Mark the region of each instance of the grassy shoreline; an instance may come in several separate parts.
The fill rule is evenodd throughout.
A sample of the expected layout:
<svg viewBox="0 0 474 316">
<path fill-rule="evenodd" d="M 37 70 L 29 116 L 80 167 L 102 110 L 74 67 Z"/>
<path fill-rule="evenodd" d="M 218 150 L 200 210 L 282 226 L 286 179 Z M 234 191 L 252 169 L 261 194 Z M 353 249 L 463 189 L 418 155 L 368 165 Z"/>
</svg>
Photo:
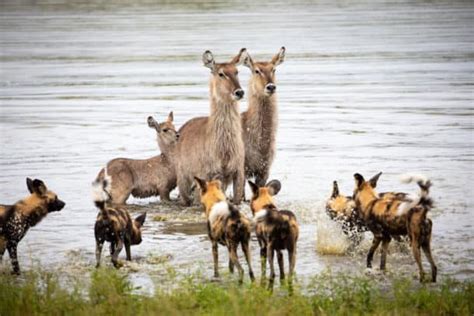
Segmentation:
<svg viewBox="0 0 474 316">
<path fill-rule="evenodd" d="M 176 285 L 170 288 L 155 284 L 155 293 L 151 295 L 136 294 L 138 289 L 133 287 L 125 273 L 108 268 L 91 271 L 90 278 L 79 276 L 61 280 L 59 274 L 39 270 L 26 272 L 20 277 L 0 274 L 0 315 L 131 315 L 143 315 L 152 313 L 159 315 L 343 315 L 406 315 L 410 314 L 433 315 L 472 315 L 474 311 L 474 281 L 464 281 L 446 280 L 439 284 L 419 284 L 415 281 L 406 279 L 397 279 L 392 281 L 390 286 L 382 286 L 375 280 L 363 277 L 352 277 L 341 274 L 334 275 L 324 274 L 313 277 L 303 289 L 296 284 L 291 292 L 287 287 L 276 286 L 273 294 L 257 283 L 238 286 L 233 278 L 225 278 L 219 282 L 202 281 L 202 276 L 195 275 L 176 277 Z"/>
</svg>

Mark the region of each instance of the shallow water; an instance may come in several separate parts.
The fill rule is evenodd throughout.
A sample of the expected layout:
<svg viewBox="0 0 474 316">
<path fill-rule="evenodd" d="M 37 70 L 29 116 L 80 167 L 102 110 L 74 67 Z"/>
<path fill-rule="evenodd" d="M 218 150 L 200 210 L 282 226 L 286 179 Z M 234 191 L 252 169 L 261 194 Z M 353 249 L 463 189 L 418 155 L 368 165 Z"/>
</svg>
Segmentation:
<svg viewBox="0 0 474 316">
<path fill-rule="evenodd" d="M 79 271 L 94 264 L 93 226 L 97 212 L 90 199 L 90 184 L 102 166 L 113 157 L 147 158 L 158 153 L 154 132 L 146 126 L 146 116 L 153 115 L 160 121 L 173 109 L 177 126 L 194 117 L 208 114 L 208 70 L 201 65 L 201 52 L 210 48 L 218 60 L 227 60 L 245 46 L 256 60 L 269 59 L 283 44 L 287 49 L 286 61 L 278 69 L 279 124 L 276 157 L 271 176 L 282 180 L 283 188 L 276 201 L 280 206 L 293 209 L 302 225 L 298 249 L 297 272 L 300 279 L 327 269 L 362 274 L 370 235 L 353 255 L 324 255 L 316 252 L 316 231 L 337 254 L 343 251 L 344 242 L 324 214 L 324 200 L 330 195 L 332 180 L 338 180 L 342 192 L 350 194 L 353 187 L 352 173 L 357 172 L 369 176 L 383 170 L 379 191 L 416 191 L 417 187 L 398 184 L 398 173 L 420 172 L 429 176 L 434 184 L 432 191 L 437 206 L 430 214 L 434 222 L 432 247 L 441 277 L 451 276 L 461 279 L 474 278 L 473 211 L 473 137 L 474 5 L 469 1 L 391 2 L 380 3 L 358 2 L 278 2 L 266 6 L 252 2 L 212 2 L 201 4 L 176 5 L 168 2 L 155 5 L 110 1 L 99 6 L 85 3 L 64 5 L 46 1 L 39 5 L 6 1 L 1 3 L 0 128 L 0 197 L 2 203 L 13 203 L 26 194 L 25 176 L 41 178 L 68 203 L 63 211 L 51 215 L 30 231 L 20 245 L 20 261 L 25 270 L 37 258 L 45 268 L 71 268 Z M 203 216 L 198 208 L 186 209 L 159 203 L 159 199 L 131 200 L 133 212 L 148 211 L 143 243 L 131 251 L 137 262 L 132 268 L 134 280 L 145 283 L 148 275 L 159 275 L 158 261 L 187 272 L 202 267 L 210 277 L 212 259 Z M 416 275 L 417 270 L 409 250 L 393 245 L 388 261 L 389 272 Z M 253 242 L 254 268 L 259 275 L 258 246 Z M 240 79 L 245 88 L 249 75 L 249 70 L 241 66 Z M 226 253 L 221 248 L 221 270 L 226 271 Z M 167 221 L 152 220 L 158 214 Z M 240 110 L 247 107 L 245 98 Z"/>
</svg>

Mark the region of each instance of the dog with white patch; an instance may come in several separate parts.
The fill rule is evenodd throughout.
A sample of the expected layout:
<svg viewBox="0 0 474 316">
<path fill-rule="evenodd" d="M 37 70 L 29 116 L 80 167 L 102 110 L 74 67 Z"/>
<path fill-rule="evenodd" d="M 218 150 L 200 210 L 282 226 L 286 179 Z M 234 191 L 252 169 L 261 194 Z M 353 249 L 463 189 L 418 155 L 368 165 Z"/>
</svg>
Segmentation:
<svg viewBox="0 0 474 316">
<path fill-rule="evenodd" d="M 249 268 L 249 274 L 251 281 L 255 280 L 251 265 L 250 248 L 250 240 L 251 228 L 250 221 L 232 204 L 227 201 L 222 188 L 222 183 L 218 180 L 206 181 L 199 178 L 195 177 L 195 181 L 199 186 L 201 194 L 200 198 L 205 210 L 207 221 L 208 235 L 212 244 L 212 250 L 214 265 L 214 276 L 219 278 L 218 261 L 218 244 L 226 246 L 229 252 L 229 269 L 232 274 L 235 266 L 239 273 L 239 283 L 243 282 L 244 271 L 238 260 L 237 249 L 240 244 Z"/>
<path fill-rule="evenodd" d="M 420 248 L 422 248 L 431 266 L 431 277 L 432 282 L 436 282 L 437 268 L 434 262 L 431 251 L 431 243 L 432 221 L 427 217 L 427 213 L 433 206 L 433 202 L 429 195 L 429 190 L 431 186 L 431 181 L 424 176 L 410 175 L 403 176 L 402 181 L 406 183 L 416 182 L 421 190 L 419 194 L 396 193 L 388 192 L 381 195 L 376 192 L 375 188 L 377 181 L 381 174 L 380 172 L 369 180 L 365 181 L 364 177 L 358 173 L 354 174 L 355 182 L 354 199 L 361 218 L 363 218 L 367 226 L 374 236 L 372 245 L 367 256 L 367 267 L 372 268 L 371 263 L 375 252 L 382 241 L 382 247 L 380 269 L 385 271 L 386 258 L 388 246 L 392 238 L 403 236 L 409 236 L 413 254 L 418 266 L 420 274 L 420 281 L 424 281 L 424 273 L 421 261 L 421 257 Z"/>
</svg>

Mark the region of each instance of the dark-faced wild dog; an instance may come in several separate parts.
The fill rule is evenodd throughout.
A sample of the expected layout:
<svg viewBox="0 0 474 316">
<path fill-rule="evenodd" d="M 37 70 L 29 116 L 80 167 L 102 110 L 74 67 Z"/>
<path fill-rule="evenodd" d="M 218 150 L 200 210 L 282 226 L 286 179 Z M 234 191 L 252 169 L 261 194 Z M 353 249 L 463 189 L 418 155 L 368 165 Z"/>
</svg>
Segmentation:
<svg viewBox="0 0 474 316">
<path fill-rule="evenodd" d="M 177 147 L 177 157 L 176 166 L 179 191 L 183 204 L 187 206 L 193 202 L 191 197 L 194 180 L 194 176 L 204 179 L 211 179 L 218 177 L 222 182 L 224 192 L 229 183 L 233 182 L 233 203 L 239 204 L 243 198 L 245 177 L 244 173 L 245 151 L 242 135 L 242 128 L 238 101 L 243 97 L 244 93 L 239 83 L 237 66 L 241 64 L 246 54 L 246 49 L 241 49 L 239 53 L 227 63 L 216 63 L 210 51 L 206 51 L 203 55 L 203 65 L 211 70 L 209 85 L 210 95 L 210 116 L 194 118 L 185 123 L 179 130 L 181 137 Z"/>
<path fill-rule="evenodd" d="M 226 246 L 229 252 L 229 269 L 232 274 L 234 270 L 234 266 L 237 267 L 239 274 L 239 282 L 242 283 L 243 279 L 243 269 L 240 264 L 237 255 L 237 249 L 240 243 L 249 268 L 249 275 L 252 281 L 255 279 L 251 265 L 250 252 L 250 238 L 251 230 L 250 221 L 243 215 L 239 211 L 235 206 L 227 202 L 219 180 L 206 181 L 196 177 L 194 181 L 199 185 L 201 194 L 201 203 L 204 205 L 207 222 L 208 234 L 212 244 L 212 249 L 214 265 L 214 276 L 219 277 L 218 264 L 218 244 Z"/>
<path fill-rule="evenodd" d="M 288 250 L 289 268 L 289 278 L 291 282 L 294 273 L 296 258 L 296 245 L 299 233 L 299 228 L 295 216 L 292 211 L 284 210 L 278 210 L 273 201 L 273 196 L 277 194 L 281 187 L 281 183 L 277 180 L 272 180 L 266 186 L 258 187 L 255 183 L 248 181 L 253 193 L 250 205 L 256 224 L 256 234 L 260 246 L 262 278 L 265 278 L 266 272 L 266 263 L 267 257 L 270 267 L 270 287 L 273 283 L 275 276 L 273 261 L 274 253 L 276 250 L 280 273 L 280 279 L 283 280 L 285 276 L 282 250 Z"/>
<path fill-rule="evenodd" d="M 420 274 L 420 281 L 423 281 L 424 273 L 421 261 L 420 247 L 422 248 L 431 266 L 431 271 L 432 281 L 436 283 L 437 268 L 432 257 L 430 245 L 431 241 L 432 221 L 427 217 L 427 213 L 432 207 L 433 202 L 429 195 L 429 189 L 431 185 L 431 181 L 422 176 L 408 176 L 404 178 L 404 182 L 409 183 L 413 181 L 417 183 L 421 190 L 420 194 L 392 193 L 386 193 L 382 196 L 378 195 L 375 190 L 376 182 L 381 173 L 376 175 L 367 182 L 362 175 L 357 173 L 353 175 L 355 179 L 354 199 L 360 212 L 368 227 L 374 235 L 374 240 L 367 256 L 367 267 L 370 268 L 374 253 L 382 241 L 382 249 L 380 266 L 381 270 L 385 269 L 387 250 L 392 236 L 401 236 L 408 235 L 411 245 L 414 257 L 418 266 Z"/>
<path fill-rule="evenodd" d="M 368 231 L 368 228 L 356 207 L 356 204 L 354 200 L 351 196 L 347 196 L 340 194 L 337 181 L 333 181 L 333 190 L 329 199 L 326 203 L 326 211 L 330 218 L 335 221 L 341 223 L 344 234 L 349 237 L 349 238 L 355 247 L 362 241 L 362 233 Z"/>
<path fill-rule="evenodd" d="M 140 198 L 144 198 L 159 195 L 161 201 L 170 201 L 169 194 L 176 186 L 177 182 L 174 164 L 174 150 L 179 138 L 179 133 L 177 132 L 173 123 L 173 112 L 170 112 L 166 121 L 158 124 L 151 115 L 147 120 L 148 126 L 156 131 L 158 144 L 161 151 L 161 154 L 148 159 L 137 159 L 117 158 L 112 160 L 107 163 L 106 167 L 100 171 L 96 179 L 97 182 L 103 180 L 105 175 L 105 169 L 112 180 L 109 193 L 111 198 L 110 202 L 116 204 L 124 204 L 130 195 Z"/>
<path fill-rule="evenodd" d="M 105 241 L 110 242 L 111 261 L 116 268 L 119 268 L 121 265 L 118 260 L 119 255 L 124 246 L 126 250 L 126 259 L 131 262 L 131 245 L 138 245 L 142 242 L 141 231 L 146 218 L 146 213 L 143 213 L 133 220 L 127 210 L 121 205 L 114 205 L 110 203 L 110 196 L 111 178 L 105 174 L 104 179 L 93 182 L 93 199 L 95 204 L 99 210 L 94 228 L 96 243 L 96 267 L 100 267 L 102 248 Z"/>
<path fill-rule="evenodd" d="M 30 227 L 37 225 L 48 213 L 59 211 L 65 206 L 65 202 L 61 201 L 53 191 L 48 190 L 44 182 L 38 179 L 33 179 L 27 178 L 26 180 L 28 189 L 31 194 L 27 197 L 19 201 L 13 205 L 0 205 L 0 261 L 6 249 L 8 250 L 14 274 L 20 274 L 20 268 L 17 256 L 17 245 L 26 234 Z"/>
<path fill-rule="evenodd" d="M 252 72 L 248 86 L 248 111 L 241 113 L 242 123 L 243 138 L 245 146 L 245 171 L 247 179 L 255 178 L 255 183 L 259 186 L 264 186 L 268 179 L 269 171 L 273 161 L 275 153 L 275 142 L 278 119 L 278 114 L 275 73 L 277 66 L 283 63 L 285 55 L 285 49 L 283 46 L 278 53 L 268 62 L 254 62 L 248 53 L 245 58 L 243 64 L 249 68 Z"/>
</svg>

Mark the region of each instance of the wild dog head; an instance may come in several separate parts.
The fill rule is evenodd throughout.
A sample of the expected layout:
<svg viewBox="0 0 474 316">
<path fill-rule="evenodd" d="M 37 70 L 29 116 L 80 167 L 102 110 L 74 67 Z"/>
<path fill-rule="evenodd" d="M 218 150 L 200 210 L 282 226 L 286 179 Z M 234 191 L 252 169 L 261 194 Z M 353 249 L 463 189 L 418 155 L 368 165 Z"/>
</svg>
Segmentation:
<svg viewBox="0 0 474 316">
<path fill-rule="evenodd" d="M 252 196 L 250 204 L 251 210 L 253 215 L 256 216 L 257 213 L 262 210 L 269 206 L 274 206 L 273 200 L 273 196 L 277 194 L 281 190 L 281 185 L 280 181 L 276 180 L 271 180 L 263 187 L 259 187 L 254 183 L 252 181 L 248 181 L 249 184 L 252 191 Z"/>
<path fill-rule="evenodd" d="M 221 187 L 222 185 L 220 180 L 216 180 L 206 181 L 199 178 L 195 176 L 195 180 L 200 189 L 200 199 L 205 208 L 206 216 L 209 217 L 212 208 L 215 204 L 226 200 L 225 195 Z"/>
<path fill-rule="evenodd" d="M 142 228 L 146 219 L 146 212 L 140 215 L 133 220 L 133 225 L 132 229 L 131 242 L 132 245 L 137 245 L 141 243 L 142 241 Z"/>
<path fill-rule="evenodd" d="M 333 181 L 333 190 L 331 196 L 326 204 L 326 210 L 329 216 L 333 219 L 347 219 L 351 217 L 352 213 L 356 206 L 354 200 L 351 198 L 340 194 L 337 181 Z"/>
<path fill-rule="evenodd" d="M 362 175 L 358 173 L 354 174 L 355 184 L 354 192 L 353 197 L 356 204 L 358 206 L 361 208 L 361 211 L 364 211 L 370 203 L 374 200 L 378 198 L 378 195 L 375 189 L 377 185 L 378 180 L 382 173 L 383 172 L 379 172 L 367 181 L 366 181 Z"/>
<path fill-rule="evenodd" d="M 36 179 L 33 180 L 27 177 L 26 181 L 28 190 L 31 194 L 24 202 L 27 206 L 31 206 L 32 209 L 39 207 L 45 210 L 49 213 L 52 212 L 59 211 L 65 207 L 65 203 L 58 198 L 57 194 L 47 188 L 45 184 L 42 180 Z"/>
<path fill-rule="evenodd" d="M 250 86 L 254 93 L 258 95 L 266 96 L 270 96 L 274 94 L 276 90 L 275 75 L 276 67 L 282 63 L 283 63 L 285 56 L 285 47 L 281 47 L 280 51 L 268 62 L 254 62 L 248 53 L 245 58 L 243 64 L 251 70 L 252 74 L 250 82 Z"/>
<path fill-rule="evenodd" d="M 239 83 L 237 66 L 241 64 L 247 54 L 246 49 L 242 48 L 238 54 L 227 63 L 216 63 L 212 54 L 210 51 L 205 51 L 202 58 L 204 66 L 211 70 L 211 78 L 210 83 L 211 91 L 211 95 L 224 103 L 229 104 L 233 101 L 243 99 L 244 93 Z"/>
<path fill-rule="evenodd" d="M 174 117 L 172 110 L 168 116 L 166 121 L 159 123 L 150 115 L 147 120 L 148 126 L 156 131 L 157 135 L 157 139 L 160 149 L 162 150 L 177 143 L 179 139 L 179 134 L 175 127 L 173 123 Z"/>
</svg>

